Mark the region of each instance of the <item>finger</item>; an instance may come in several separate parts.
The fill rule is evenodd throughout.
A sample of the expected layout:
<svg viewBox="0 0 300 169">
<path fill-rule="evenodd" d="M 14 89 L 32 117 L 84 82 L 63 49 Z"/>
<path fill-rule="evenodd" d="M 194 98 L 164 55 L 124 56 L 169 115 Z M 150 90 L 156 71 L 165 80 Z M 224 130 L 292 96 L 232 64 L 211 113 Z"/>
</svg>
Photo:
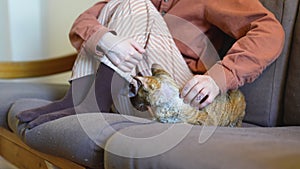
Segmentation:
<svg viewBox="0 0 300 169">
<path fill-rule="evenodd" d="M 196 97 L 192 100 L 191 105 L 194 107 L 199 107 L 200 105 L 201 104 L 206 100 L 209 93 L 207 93 L 209 92 L 204 90 L 206 89 L 204 89 L 200 91 Z"/>
<path fill-rule="evenodd" d="M 181 93 L 180 97 L 183 98 L 187 97 L 186 96 L 191 90 L 198 82 L 196 78 L 195 77 L 195 76 L 185 84 L 181 92 Z"/>
<path fill-rule="evenodd" d="M 207 99 L 206 99 L 199 105 L 199 109 L 201 109 L 207 106 L 212 103 L 215 97 L 214 97 L 210 94 L 211 95 L 207 95 Z"/>
<path fill-rule="evenodd" d="M 118 67 L 121 71 L 126 72 L 130 72 L 133 70 L 124 65 L 119 65 Z"/>
<path fill-rule="evenodd" d="M 131 45 L 141 54 L 146 52 L 144 48 L 142 47 L 141 46 L 141 45 L 136 42 L 137 41 L 131 40 Z"/>
<path fill-rule="evenodd" d="M 187 103 L 191 104 L 194 98 L 198 97 L 197 96 L 203 88 L 203 86 L 201 86 L 201 85 L 197 83 L 197 84 L 193 86 L 189 93 L 184 97 L 184 102 Z"/>
<path fill-rule="evenodd" d="M 136 52 L 132 55 L 132 59 L 134 59 L 138 62 L 142 60 L 143 59 L 143 55 L 137 52 Z"/>
<path fill-rule="evenodd" d="M 133 65 L 136 66 L 139 62 L 140 60 L 137 59 L 133 56 L 129 55 L 124 58 L 124 62 L 128 62 Z"/>
<path fill-rule="evenodd" d="M 122 66 L 124 66 L 131 70 L 135 68 L 136 66 L 137 65 L 130 62 L 126 61 L 128 62 L 124 62 L 123 61 Z"/>
<path fill-rule="evenodd" d="M 139 54 L 139 50 L 138 52 L 134 47 L 133 49 L 129 51 L 130 58 L 136 60 L 138 62 L 143 59 L 143 56 L 140 52 Z"/>
<path fill-rule="evenodd" d="M 213 102 L 218 95 L 218 92 L 210 91 L 209 92 L 207 88 L 207 90 L 208 92 L 205 98 L 200 102 L 199 107 L 201 109 L 207 106 Z M 204 92 L 205 94 L 205 90 L 206 90 L 205 88 Z"/>
<path fill-rule="evenodd" d="M 121 61 L 115 53 L 111 52 L 108 53 L 109 57 L 109 60 L 117 67 L 120 65 Z"/>
</svg>

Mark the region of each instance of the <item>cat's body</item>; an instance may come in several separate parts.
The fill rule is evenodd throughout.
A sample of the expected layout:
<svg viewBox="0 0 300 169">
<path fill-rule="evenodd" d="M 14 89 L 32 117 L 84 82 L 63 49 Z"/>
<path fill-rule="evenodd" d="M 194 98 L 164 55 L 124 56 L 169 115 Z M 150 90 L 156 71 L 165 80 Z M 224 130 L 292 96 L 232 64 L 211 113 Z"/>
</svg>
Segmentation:
<svg viewBox="0 0 300 169">
<path fill-rule="evenodd" d="M 147 76 L 143 77 L 139 76 L 135 77 L 141 84 L 138 90 L 137 96 L 133 100 L 133 105 L 139 109 L 143 107 L 148 106 L 153 113 L 156 120 L 165 123 L 177 123 L 181 122 L 186 123 L 202 125 L 227 126 L 241 126 L 245 113 L 245 109 L 246 105 L 244 97 L 242 93 L 238 90 L 230 91 L 225 94 L 217 96 L 211 104 L 200 110 L 187 104 L 183 102 L 183 99 L 179 97 L 180 88 L 169 74 L 157 65 L 152 68 L 152 76 Z"/>
</svg>

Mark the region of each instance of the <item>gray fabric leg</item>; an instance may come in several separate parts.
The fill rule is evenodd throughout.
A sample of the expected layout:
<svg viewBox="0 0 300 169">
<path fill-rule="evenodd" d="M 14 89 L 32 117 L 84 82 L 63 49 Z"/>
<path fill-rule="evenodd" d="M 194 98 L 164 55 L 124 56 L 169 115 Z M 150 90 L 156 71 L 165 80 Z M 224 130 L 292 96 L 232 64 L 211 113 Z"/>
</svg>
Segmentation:
<svg viewBox="0 0 300 169">
<path fill-rule="evenodd" d="M 26 124 L 21 124 L 17 118 L 16 117 L 17 114 L 22 111 L 31 109 L 43 106 L 48 104 L 52 102 L 50 101 L 39 99 L 20 99 L 13 103 L 8 112 L 8 118 L 7 116 L 8 121 L 8 125 L 11 130 L 19 135 L 20 135 L 26 126 Z"/>
</svg>

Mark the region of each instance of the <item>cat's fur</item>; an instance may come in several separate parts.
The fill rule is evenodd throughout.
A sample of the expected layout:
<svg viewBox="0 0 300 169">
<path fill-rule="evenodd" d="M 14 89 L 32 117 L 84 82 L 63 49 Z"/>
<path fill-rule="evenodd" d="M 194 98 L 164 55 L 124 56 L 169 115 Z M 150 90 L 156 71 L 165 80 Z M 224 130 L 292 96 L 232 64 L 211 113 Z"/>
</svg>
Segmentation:
<svg viewBox="0 0 300 169">
<path fill-rule="evenodd" d="M 184 103 L 182 98 L 180 98 L 180 88 L 169 74 L 156 64 L 152 66 L 152 76 L 138 76 L 134 77 L 140 84 L 137 94 L 134 98 L 131 99 L 133 106 L 140 110 L 144 110 L 145 107 L 150 108 L 155 119 L 164 123 L 176 123 L 181 122 L 200 125 L 229 126 L 233 127 L 237 126 L 241 126 L 245 113 L 246 103 L 243 94 L 238 90 L 228 91 L 227 94 L 218 95 L 212 103 L 201 110 Z"/>
</svg>

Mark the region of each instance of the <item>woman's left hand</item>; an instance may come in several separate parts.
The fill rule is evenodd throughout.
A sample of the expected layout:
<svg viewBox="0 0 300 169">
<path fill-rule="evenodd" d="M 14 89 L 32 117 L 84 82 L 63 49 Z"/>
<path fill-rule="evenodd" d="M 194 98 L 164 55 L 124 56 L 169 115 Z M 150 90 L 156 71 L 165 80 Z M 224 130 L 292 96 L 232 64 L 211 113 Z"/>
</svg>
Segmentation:
<svg viewBox="0 0 300 169">
<path fill-rule="evenodd" d="M 210 76 L 206 75 L 195 75 L 194 77 L 185 84 L 181 92 L 181 98 L 183 98 L 185 103 L 189 104 L 200 109 L 203 108 L 211 103 L 212 103 L 215 98 L 220 92 L 219 88 L 215 82 Z"/>
</svg>

